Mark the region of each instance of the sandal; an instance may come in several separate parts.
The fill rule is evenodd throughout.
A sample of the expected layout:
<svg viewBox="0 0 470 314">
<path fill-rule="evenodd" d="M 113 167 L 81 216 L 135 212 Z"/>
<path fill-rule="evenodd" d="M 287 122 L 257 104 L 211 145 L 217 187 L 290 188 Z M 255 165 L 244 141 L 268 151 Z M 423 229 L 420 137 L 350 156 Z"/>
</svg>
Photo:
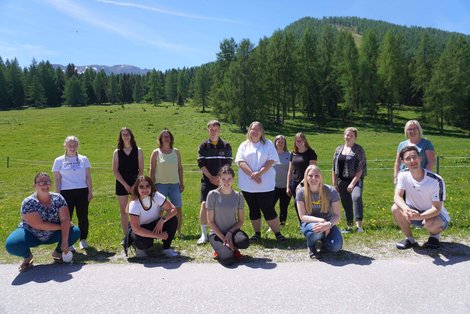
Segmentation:
<svg viewBox="0 0 470 314">
<path fill-rule="evenodd" d="M 24 260 L 20 265 L 18 269 L 19 272 L 24 272 L 31 268 L 33 265 L 33 257 L 31 254 L 28 258 L 24 259 Z"/>
<path fill-rule="evenodd" d="M 53 259 L 54 262 L 58 262 L 59 263 L 63 262 L 62 258 L 60 253 L 59 253 L 55 250 L 54 250 L 51 255 Z"/>
</svg>

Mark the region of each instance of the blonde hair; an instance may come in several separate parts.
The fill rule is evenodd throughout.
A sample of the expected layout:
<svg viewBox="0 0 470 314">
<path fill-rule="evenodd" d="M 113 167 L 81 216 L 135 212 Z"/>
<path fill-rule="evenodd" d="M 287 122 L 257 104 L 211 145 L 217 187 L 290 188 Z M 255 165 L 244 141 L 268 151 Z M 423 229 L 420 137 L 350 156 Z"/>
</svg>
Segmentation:
<svg viewBox="0 0 470 314">
<path fill-rule="evenodd" d="M 344 130 L 344 134 L 346 134 L 348 132 L 353 132 L 356 138 L 357 138 L 357 129 L 354 127 L 349 127 Z"/>
<path fill-rule="evenodd" d="M 252 128 L 256 125 L 257 125 L 260 127 L 261 131 L 261 136 L 260 140 L 263 144 L 266 142 L 265 137 L 265 131 L 263 126 L 261 122 L 257 121 L 253 121 L 250 125 L 248 129 L 248 131 L 246 135 L 248 140 L 251 142 L 252 140 L 250 136 L 250 132 Z"/>
<path fill-rule="evenodd" d="M 420 137 L 424 136 L 423 135 L 423 130 L 420 124 L 417 120 L 409 120 L 405 125 L 404 129 L 404 133 L 406 138 L 409 138 L 407 133 L 407 129 L 412 125 L 416 125 L 416 128 L 417 126 Z"/>
<path fill-rule="evenodd" d="M 304 200 L 306 212 L 310 215 L 312 212 L 312 199 L 310 185 L 307 180 L 309 171 L 316 171 L 320 175 L 319 190 L 319 198 L 321 202 L 321 208 L 320 213 L 327 213 L 333 210 L 329 207 L 329 201 L 327 191 L 323 183 L 322 175 L 321 171 L 319 167 L 315 165 L 309 165 L 305 171 L 304 176 Z"/>
</svg>

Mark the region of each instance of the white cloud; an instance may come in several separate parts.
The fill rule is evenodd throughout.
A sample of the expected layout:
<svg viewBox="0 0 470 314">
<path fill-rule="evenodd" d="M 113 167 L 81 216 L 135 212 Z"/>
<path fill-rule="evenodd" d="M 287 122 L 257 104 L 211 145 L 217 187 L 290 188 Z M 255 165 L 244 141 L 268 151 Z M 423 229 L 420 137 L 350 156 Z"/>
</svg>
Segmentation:
<svg viewBox="0 0 470 314">
<path fill-rule="evenodd" d="M 227 19 L 207 16 L 195 15 L 185 13 L 176 11 L 167 10 L 157 7 L 153 6 L 149 6 L 136 3 L 124 2 L 109 0 L 96 0 L 97 2 L 119 6 L 130 7 L 136 8 L 144 10 L 151 11 L 166 15 L 176 16 L 184 18 L 195 19 L 216 21 L 230 23 L 234 23 L 238 24 L 239 22 Z"/>
<path fill-rule="evenodd" d="M 161 39 L 151 40 L 142 36 L 122 24 L 117 24 L 110 21 L 93 11 L 81 6 L 76 2 L 68 0 L 49 0 L 47 1 L 57 9 L 73 18 L 95 26 L 106 31 L 113 33 L 130 40 L 137 41 L 162 48 L 173 50 L 176 50 L 184 48 L 180 45 L 174 44 Z"/>
</svg>

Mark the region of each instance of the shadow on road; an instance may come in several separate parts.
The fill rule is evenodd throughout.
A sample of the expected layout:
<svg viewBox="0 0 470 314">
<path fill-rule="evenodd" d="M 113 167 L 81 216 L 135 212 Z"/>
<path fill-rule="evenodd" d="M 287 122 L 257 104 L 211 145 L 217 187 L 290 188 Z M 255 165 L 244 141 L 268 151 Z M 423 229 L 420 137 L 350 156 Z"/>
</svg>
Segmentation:
<svg viewBox="0 0 470 314">
<path fill-rule="evenodd" d="M 46 283 L 51 281 L 58 282 L 64 282 L 69 280 L 73 278 L 72 273 L 79 271 L 83 266 L 83 264 L 68 264 L 64 263 L 62 264 L 54 263 L 52 264 L 36 265 L 27 271 L 19 274 L 12 282 L 12 286 L 17 286 L 25 284 L 31 282 L 42 283 Z"/>
<path fill-rule="evenodd" d="M 223 264 L 225 263 L 219 261 L 219 264 L 224 267 L 230 269 L 235 269 L 239 267 L 240 266 L 244 266 L 255 269 L 273 269 L 277 267 L 277 264 L 270 259 L 268 258 L 259 258 L 253 257 L 246 255 L 244 255 L 242 259 L 239 261 L 237 261 L 232 264 Z"/>
<path fill-rule="evenodd" d="M 154 257 L 151 256 L 143 258 L 135 257 L 130 257 L 126 260 L 130 263 L 142 264 L 147 268 L 152 268 L 159 267 L 167 269 L 176 269 L 180 268 L 182 264 L 189 262 L 193 260 L 191 257 L 182 255 L 174 258 L 169 258 L 162 255 Z"/>
<path fill-rule="evenodd" d="M 363 266 L 370 265 L 374 259 L 374 258 L 345 250 L 341 250 L 340 252 L 334 253 L 330 252 L 322 254 L 323 258 L 320 261 L 324 262 L 331 265 L 340 267 L 353 264 Z"/>
<path fill-rule="evenodd" d="M 433 264 L 440 266 L 446 266 L 453 265 L 458 263 L 465 262 L 470 260 L 470 247 L 464 244 L 452 242 L 440 242 L 440 249 L 427 249 L 420 247 L 416 247 L 412 249 L 418 254 L 428 256 L 434 259 Z"/>
</svg>

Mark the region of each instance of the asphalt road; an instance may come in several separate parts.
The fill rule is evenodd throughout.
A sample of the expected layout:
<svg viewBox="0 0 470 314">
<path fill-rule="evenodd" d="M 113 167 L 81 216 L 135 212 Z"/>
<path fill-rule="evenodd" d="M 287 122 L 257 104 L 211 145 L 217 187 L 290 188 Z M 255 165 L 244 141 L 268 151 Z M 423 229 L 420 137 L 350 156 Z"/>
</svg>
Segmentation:
<svg viewBox="0 0 470 314">
<path fill-rule="evenodd" d="M 378 260 L 338 261 L 333 260 L 277 264 L 268 259 L 258 259 L 228 268 L 216 263 L 205 264 L 178 262 L 163 264 L 132 263 L 128 264 L 56 264 L 37 265 L 25 273 L 18 274 L 17 265 L 0 265 L 0 313 L 300 313 L 342 313 L 347 312 L 370 313 L 470 313 L 470 260 L 468 256 L 446 258 L 432 258 L 419 256 L 415 258 L 398 258 Z"/>
</svg>

